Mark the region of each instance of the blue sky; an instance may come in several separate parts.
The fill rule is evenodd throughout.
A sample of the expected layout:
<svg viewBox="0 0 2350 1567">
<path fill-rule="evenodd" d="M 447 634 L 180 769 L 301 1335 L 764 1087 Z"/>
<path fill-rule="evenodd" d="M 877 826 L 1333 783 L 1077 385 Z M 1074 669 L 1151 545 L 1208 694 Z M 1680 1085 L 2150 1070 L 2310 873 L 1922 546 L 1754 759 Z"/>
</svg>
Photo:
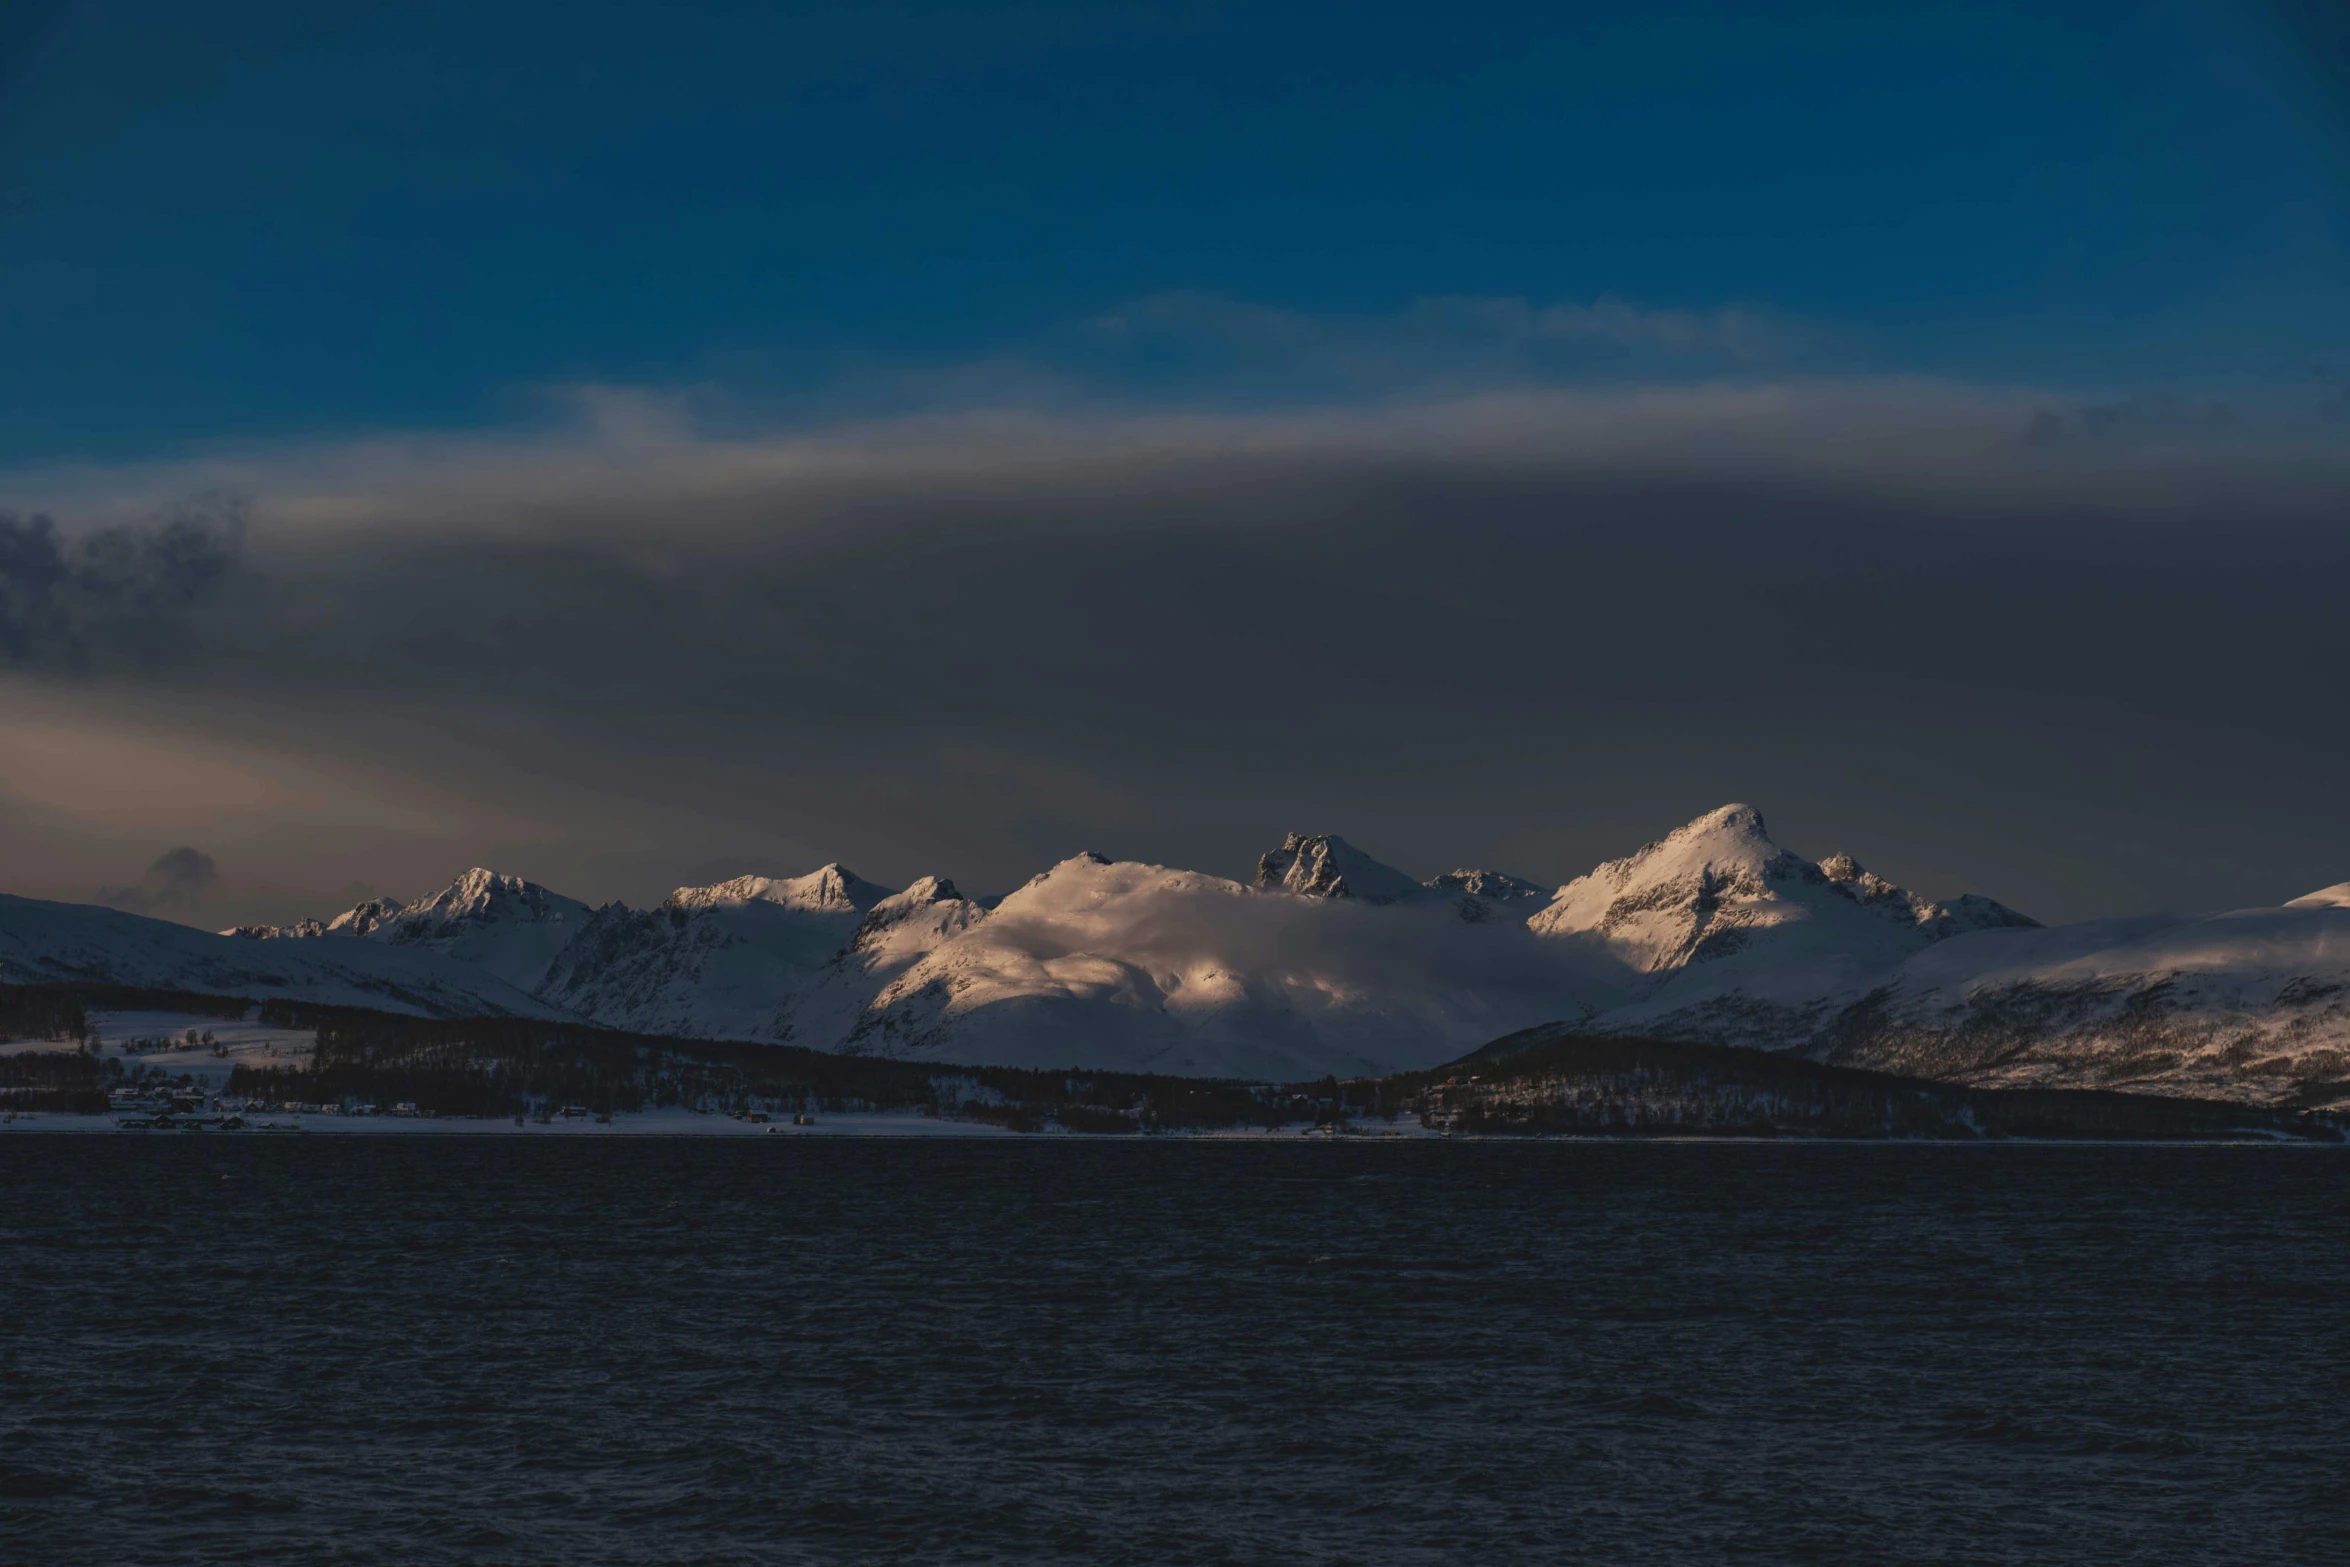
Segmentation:
<svg viewBox="0 0 2350 1567">
<path fill-rule="evenodd" d="M 459 428 L 528 418 L 535 387 L 583 382 L 706 387 L 793 406 L 908 396 L 906 374 L 977 363 L 1042 365 L 1108 395 L 1269 401 L 1294 391 L 1271 362 L 1200 384 L 1183 345 L 1104 344 L 1079 328 L 1152 297 L 1186 293 L 1309 318 L 1384 319 L 1432 296 L 1753 312 L 1802 324 L 1807 362 L 2035 385 L 2296 398 L 2350 365 L 2350 135 L 2322 12 L 2211 4 L 1690 6 L 1072 5 L 41 5 L 12 6 L 0 75 L 0 464 L 149 455 L 203 442 L 390 427 Z"/>
</svg>

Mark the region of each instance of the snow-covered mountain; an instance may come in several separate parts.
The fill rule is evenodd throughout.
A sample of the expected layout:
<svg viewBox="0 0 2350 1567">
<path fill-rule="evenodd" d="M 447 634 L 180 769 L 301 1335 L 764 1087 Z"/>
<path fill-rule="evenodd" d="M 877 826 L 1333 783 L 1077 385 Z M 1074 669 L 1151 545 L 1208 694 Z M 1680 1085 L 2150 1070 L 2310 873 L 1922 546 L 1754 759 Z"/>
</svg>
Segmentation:
<svg viewBox="0 0 2350 1567">
<path fill-rule="evenodd" d="M 2281 906 L 2204 917 L 2114 920 L 2050 929 L 1979 895 L 1934 904 L 1870 875 L 1844 854 L 1812 864 L 1771 845 L 1758 814 L 1737 805 L 1716 811 L 1566 887 L 1530 924 L 1543 933 L 1588 932 L 1653 978 L 1645 994 L 1583 1020 L 1581 1029 L 1798 1051 L 1824 1060 L 1976 1084 L 2131 1088 L 2267 1102 L 2350 1103 L 2350 883 L 2325 889 Z"/>
<path fill-rule="evenodd" d="M 211 936 L 110 911 L 10 900 L 0 927 L 0 979 L 84 978 L 252 995 L 297 994 L 418 1011 L 536 1012 L 647 1032 L 755 1040 L 952 1063 L 1139 1069 L 1289 1079 L 1433 1066 L 1534 1024 L 1753 1046 L 1974 1082 L 2065 1083 L 2327 1102 L 2350 1095 L 2350 882 L 2271 908 L 2203 918 L 2109 921 L 2052 930 L 1976 894 L 1935 902 L 1887 882 L 1842 853 L 1814 862 L 1778 847 L 1751 806 L 1728 805 L 1555 890 L 1494 870 L 1457 870 L 1419 881 L 1332 835 L 1289 834 L 1248 882 L 1089 854 L 1068 858 L 1001 900 L 975 900 L 935 875 L 896 893 L 831 864 L 797 878 L 750 877 L 677 890 L 653 910 L 587 906 L 521 879 L 478 869 L 410 904 L 374 899 L 332 919 Z"/>
<path fill-rule="evenodd" d="M 260 941 L 199 931 L 175 923 L 93 906 L 65 904 L 0 895 L 0 982 L 16 984 L 78 982 L 180 990 L 265 1000 L 285 999 L 430 1016 L 510 1015 L 552 1018 L 563 1014 L 473 965 L 428 951 L 345 940 Z"/>
<path fill-rule="evenodd" d="M 1082 854 L 1062 862 L 983 913 L 960 900 L 935 897 L 895 925 L 868 932 L 840 965 L 875 985 L 845 1034 L 837 1033 L 859 988 L 845 973 L 831 974 L 794 1013 L 796 1041 L 853 1051 L 1002 1065 L 1112 1065 L 1190 1075 L 1289 1077 L 1364 1073 L 1435 1064 L 1528 1021 L 1582 1013 L 1613 979 L 1581 949 L 1537 940 L 1521 921 L 1464 921 L 1455 902 L 1338 843 L 1293 837 L 1260 871 L 1258 887 L 1190 871 Z M 1338 890 L 1342 879 L 1382 898 Z"/>
<path fill-rule="evenodd" d="M 523 879 L 477 867 L 467 870 L 446 887 L 406 904 L 385 897 L 366 900 L 328 920 L 304 919 L 283 926 L 247 925 L 221 932 L 227 936 L 266 940 L 358 937 L 381 945 L 423 949 L 482 971 L 523 992 L 538 988 L 555 958 L 579 935 L 591 912 L 585 904 Z"/>
<path fill-rule="evenodd" d="M 1735 803 L 1707 813 L 1624 859 L 1607 863 L 1569 884 L 1527 922 L 1538 936 L 1595 941 L 1637 978 L 1632 999 L 1591 1019 L 1590 1028 L 1772 1048 L 1810 1037 L 1857 993 L 1932 945 L 1967 930 L 2035 926 L 2034 921 L 1990 899 L 1972 895 L 1944 904 L 1927 900 L 1869 873 L 1848 855 L 1836 854 L 1816 864 L 1777 846 L 1754 807 Z"/>
<path fill-rule="evenodd" d="M 582 930 L 592 912 L 585 904 L 518 877 L 474 867 L 441 890 L 393 909 L 385 899 L 362 903 L 327 923 L 326 934 L 350 934 L 390 946 L 421 948 L 477 967 L 525 992 L 541 986 L 551 964 Z"/>
<path fill-rule="evenodd" d="M 536 990 L 549 1002 L 609 1026 L 703 1037 L 779 1039 L 789 1034 L 778 1012 L 798 989 L 842 952 L 869 912 L 892 896 L 890 889 L 863 880 L 834 863 L 795 879 L 743 876 L 711 886 L 679 888 L 652 911 L 635 911 L 617 902 L 595 912 L 545 972 Z"/>
<path fill-rule="evenodd" d="M 1281 847 L 1260 857 L 1254 885 L 1261 890 L 1279 890 L 1321 898 L 1357 900 L 1374 905 L 1417 900 L 1427 890 L 1404 873 L 1377 861 L 1335 835 L 1304 835 L 1290 833 Z"/>
<path fill-rule="evenodd" d="M 1910 960 L 1839 1012 L 1815 1038 L 1812 1052 L 1830 1060 L 1981 1085 L 2096 1086 L 2327 1106 L 2350 1104 L 2350 885 L 2325 889 L 2277 908 L 2241 910 L 2203 918 L 2110 920 L 2053 929 L 1989 931 L 1949 941 Z"/>
<path fill-rule="evenodd" d="M 874 1005 L 885 993 L 895 994 L 899 978 L 941 946 L 958 938 L 988 917 L 989 910 L 962 895 L 950 880 L 929 875 L 874 904 L 843 947 L 826 965 L 795 990 L 775 1019 L 775 1037 L 820 1048 L 869 1053 L 884 1048 L 891 1032 L 887 1011 Z"/>
</svg>

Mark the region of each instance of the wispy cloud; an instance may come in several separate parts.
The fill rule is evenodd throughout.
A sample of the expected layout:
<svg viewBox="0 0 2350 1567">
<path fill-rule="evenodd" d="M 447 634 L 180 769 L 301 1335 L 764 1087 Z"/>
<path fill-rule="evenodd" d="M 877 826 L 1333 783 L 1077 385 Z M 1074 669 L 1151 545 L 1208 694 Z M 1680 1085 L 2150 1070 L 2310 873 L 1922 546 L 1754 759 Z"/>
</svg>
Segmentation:
<svg viewBox="0 0 2350 1567">
<path fill-rule="evenodd" d="M 1283 310 L 1204 291 L 1171 291 L 1142 299 L 1093 319 L 1091 326 L 1111 341 L 1130 343 L 1194 338 L 1276 355 L 1327 356 L 1347 363 L 1388 366 L 1398 373 L 1439 372 L 1461 364 L 1491 366 L 1497 359 L 1553 348 L 1608 349 L 1690 359 L 1719 359 L 1750 364 L 1786 356 L 1825 340 L 1823 330 L 1756 307 L 1734 305 L 1701 310 L 1645 307 L 1607 294 L 1588 302 L 1536 302 L 1513 296 L 1442 295 L 1420 298 L 1396 313 L 1344 315 Z"/>
<path fill-rule="evenodd" d="M 1516 297 L 1453 295 L 1423 298 L 1396 312 L 1344 315 L 1290 311 L 1203 292 L 1177 291 L 1149 297 L 1100 315 L 1052 344 L 1069 367 L 1152 388 L 1180 387 L 1186 395 L 1273 401 L 1332 397 L 1371 399 L 1428 394 L 1432 390 L 1692 379 L 1715 373 L 1799 369 L 1831 346 L 1832 333 L 1754 307 L 1732 306 L 1704 310 L 1648 308 L 1609 295 L 1587 302 L 1538 302 Z"/>
<path fill-rule="evenodd" d="M 656 391 L 589 385 L 562 393 L 574 416 L 551 426 L 456 435 L 367 436 L 118 466 L 59 468 L 0 476 L 0 495 L 106 531 L 77 539 L 10 522 L 12 625 L 73 620 L 43 595 L 85 594 L 107 612 L 177 605 L 234 565 L 240 543 L 264 567 L 304 554 L 455 539 L 619 550 L 635 559 L 667 558 L 705 543 L 777 542 L 906 514 L 965 516 L 1050 500 L 1088 508 L 1102 527 L 1122 526 L 1121 492 L 1278 474 L 1327 480 L 1432 470 L 1560 479 L 1636 476 L 1886 486 L 1895 494 L 2100 505 L 2153 516 L 2203 503 L 2210 485 L 2290 509 L 2296 496 L 2329 495 L 2350 471 L 2350 445 L 2327 431 L 2265 427 L 2223 405 L 2164 397 L 2080 399 L 2037 388 L 1982 387 L 1899 377 L 1766 377 L 1587 388 L 1508 388 L 1242 412 L 1119 407 L 984 407 L 744 432 L 736 421 L 697 418 L 697 399 Z M 233 531 L 189 512 L 155 526 L 196 493 L 240 496 Z M 2060 431 L 2109 438 L 2073 442 L 2083 461 L 2049 462 L 2049 421 Z"/>
</svg>

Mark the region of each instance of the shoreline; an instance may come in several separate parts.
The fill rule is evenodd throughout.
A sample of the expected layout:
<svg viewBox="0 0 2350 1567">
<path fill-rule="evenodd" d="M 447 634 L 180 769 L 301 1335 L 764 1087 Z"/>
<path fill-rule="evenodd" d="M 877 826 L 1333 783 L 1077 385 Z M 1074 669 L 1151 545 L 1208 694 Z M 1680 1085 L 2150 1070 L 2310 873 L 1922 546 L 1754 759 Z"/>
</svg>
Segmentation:
<svg viewBox="0 0 2350 1567">
<path fill-rule="evenodd" d="M 955 1139 L 1140 1143 L 1181 1142 L 1388 1146 L 1410 1143 L 1807 1146 L 2208 1148 L 2212 1147 L 2350 1149 L 2350 1144 L 2280 1136 L 2173 1138 L 1953 1138 L 1683 1133 L 1447 1134 L 1412 1124 L 1362 1132 L 1318 1133 L 1294 1124 L 1277 1129 L 1238 1127 L 1134 1133 L 1017 1130 L 982 1122 L 880 1112 L 845 1112 L 823 1117 L 811 1125 L 743 1123 L 730 1117 L 689 1112 L 622 1115 L 607 1125 L 583 1120 L 516 1126 L 505 1118 L 286 1116 L 236 1129 L 121 1127 L 113 1116 L 20 1111 L 0 1119 L 0 1136 L 114 1136 L 130 1133 L 157 1140 L 267 1141 L 297 1137 L 443 1137 L 578 1140 L 853 1138 L 869 1140 Z"/>
</svg>

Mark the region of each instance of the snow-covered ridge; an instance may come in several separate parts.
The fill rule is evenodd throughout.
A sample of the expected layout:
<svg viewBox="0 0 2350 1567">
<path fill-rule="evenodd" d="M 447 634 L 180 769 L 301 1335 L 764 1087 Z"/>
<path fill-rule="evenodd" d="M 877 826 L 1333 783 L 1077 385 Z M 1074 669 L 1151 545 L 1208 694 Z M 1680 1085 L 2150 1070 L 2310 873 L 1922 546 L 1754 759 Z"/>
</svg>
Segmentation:
<svg viewBox="0 0 2350 1567">
<path fill-rule="evenodd" d="M 704 887 L 680 887 L 661 906 L 693 913 L 756 902 L 771 903 L 793 909 L 822 912 L 866 911 L 891 894 L 891 889 L 864 881 L 839 863 L 831 863 L 801 877 L 780 879 L 761 875 L 747 875 Z"/>
<path fill-rule="evenodd" d="M 653 909 L 587 906 L 523 879 L 475 867 L 438 892 L 406 903 L 372 899 L 330 920 L 241 929 L 199 955 L 130 928 L 54 915 L 57 939 L 21 944 L 28 972 L 260 995 L 353 987 L 398 953 L 421 1008 L 534 1009 L 627 1029 L 956 1062 L 1294 1078 L 1432 1066 L 1535 1024 L 1749 1045 L 1979 1081 L 2072 1082 L 2305 1098 L 2350 1078 L 2350 882 L 2268 909 L 2198 921 L 2114 922 L 2050 930 L 1986 896 L 1928 900 L 1841 853 L 1814 862 L 1778 846 L 1753 807 L 1732 803 L 1555 889 L 1493 869 L 1460 869 L 1417 880 L 1333 835 L 1289 833 L 1245 881 L 1086 853 L 1069 857 L 1000 900 L 973 899 L 935 874 L 896 892 L 831 863 L 797 876 L 747 875 L 674 892 Z"/>
<path fill-rule="evenodd" d="M 284 999 L 429 1016 L 563 1017 L 563 1013 L 476 966 L 423 950 L 349 939 L 257 940 L 194 930 L 179 924 L 109 909 L 0 895 L 0 982 L 104 984 L 269 1000 Z"/>
<path fill-rule="evenodd" d="M 592 911 L 583 903 L 518 877 L 474 866 L 444 888 L 405 904 L 395 905 L 388 899 L 369 899 L 326 922 L 323 936 L 350 936 L 390 945 L 420 947 L 481 969 L 519 990 L 536 991 L 552 963 L 583 927 Z"/>
<path fill-rule="evenodd" d="M 1989 1086 L 2100 1086 L 2324 1106 L 2350 1104 L 2350 903 L 2301 899 L 2274 909 L 2239 910 L 2209 917 L 2108 920 L 2052 929 L 1994 930 L 1950 940 L 1912 960 L 1831 1018 L 1809 1047 L 1825 1058 Z"/>
</svg>

